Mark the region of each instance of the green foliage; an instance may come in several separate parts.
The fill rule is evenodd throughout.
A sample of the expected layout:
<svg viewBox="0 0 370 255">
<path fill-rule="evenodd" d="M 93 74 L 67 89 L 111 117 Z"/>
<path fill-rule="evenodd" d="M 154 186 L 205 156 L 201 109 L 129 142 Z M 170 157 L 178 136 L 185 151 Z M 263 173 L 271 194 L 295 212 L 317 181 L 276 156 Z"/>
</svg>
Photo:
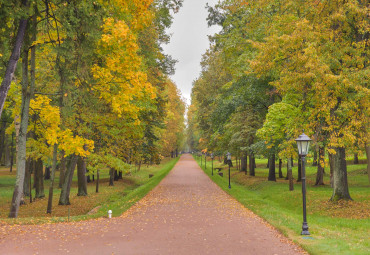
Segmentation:
<svg viewBox="0 0 370 255">
<path fill-rule="evenodd" d="M 349 152 L 362 153 L 369 142 L 369 104 L 370 100 L 369 87 L 369 19 L 367 13 L 370 7 L 362 1 L 321 1 L 314 3 L 307 1 L 277 1 L 259 0 L 255 1 L 225 0 L 220 2 L 214 7 L 209 7 L 208 25 L 221 25 L 221 31 L 211 37 L 211 48 L 203 55 L 201 75 L 193 84 L 192 97 L 192 104 L 188 113 L 189 126 L 188 135 L 191 148 L 198 151 L 204 150 L 225 152 L 232 151 L 233 155 L 240 156 L 241 150 L 266 156 L 273 153 L 282 158 L 298 157 L 294 139 L 304 130 L 313 140 L 311 149 L 324 148 L 331 154 L 335 153 L 334 147 L 345 147 Z M 346 170 L 335 167 L 333 173 Z"/>
</svg>

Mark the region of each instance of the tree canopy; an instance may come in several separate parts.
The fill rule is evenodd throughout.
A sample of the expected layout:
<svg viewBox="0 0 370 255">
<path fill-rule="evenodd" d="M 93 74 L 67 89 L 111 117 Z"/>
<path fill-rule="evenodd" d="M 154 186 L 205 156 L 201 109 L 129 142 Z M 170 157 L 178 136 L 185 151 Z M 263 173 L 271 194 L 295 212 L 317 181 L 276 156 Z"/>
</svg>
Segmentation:
<svg viewBox="0 0 370 255">
<path fill-rule="evenodd" d="M 24 65 L 16 65 L 9 90 L 0 97 L 6 99 L 2 117 L 16 120 L 8 128 L 7 133 L 17 132 L 17 140 L 28 141 L 18 148 L 19 161 L 24 163 L 27 158 L 34 160 L 40 159 L 51 166 L 52 160 L 73 162 L 74 157 L 82 157 L 91 173 L 99 169 L 109 168 L 126 172 L 131 170 L 131 164 L 142 163 L 159 163 L 163 157 L 170 155 L 171 151 L 182 149 L 184 139 L 183 135 L 185 104 L 179 91 L 167 75 L 173 73 L 175 60 L 163 53 L 162 45 L 170 40 L 165 30 L 172 24 L 172 15 L 182 6 L 182 1 L 172 0 L 134 0 L 94 1 L 90 0 L 75 1 L 0 1 L 0 15 L 2 22 L 0 32 L 1 41 L 0 50 L 0 77 L 5 77 L 10 63 L 12 48 L 17 49 L 21 52 L 19 59 Z M 29 21 L 25 29 L 24 38 L 20 42 L 22 47 L 18 48 L 15 40 L 20 27 L 20 21 L 25 19 Z M 22 172 L 24 164 L 17 162 L 17 171 Z M 16 122 L 21 122 L 20 139 L 18 134 Z M 20 176 L 15 187 L 20 187 L 23 181 Z M 26 156 L 21 156 L 23 147 L 26 151 Z M 57 147 L 57 158 L 52 154 Z"/>
<path fill-rule="evenodd" d="M 369 143 L 369 46 L 370 24 L 368 15 L 369 7 L 365 1 L 285 1 L 259 0 L 255 1 L 227 0 L 219 2 L 215 7 L 209 7 L 208 25 L 221 25 L 221 31 L 211 37 L 211 47 L 203 56 L 202 71 L 199 77 L 193 84 L 192 101 L 188 114 L 189 124 L 189 142 L 194 150 L 216 151 L 222 153 L 230 151 L 239 156 L 244 152 L 268 156 L 273 154 L 285 159 L 298 156 L 294 139 L 304 130 L 313 140 L 311 154 L 317 153 L 316 148 L 325 148 L 334 159 L 333 184 L 334 190 L 332 200 L 350 199 L 346 178 L 346 168 L 341 159 L 345 158 L 345 150 L 354 153 L 363 152 Z"/>
</svg>

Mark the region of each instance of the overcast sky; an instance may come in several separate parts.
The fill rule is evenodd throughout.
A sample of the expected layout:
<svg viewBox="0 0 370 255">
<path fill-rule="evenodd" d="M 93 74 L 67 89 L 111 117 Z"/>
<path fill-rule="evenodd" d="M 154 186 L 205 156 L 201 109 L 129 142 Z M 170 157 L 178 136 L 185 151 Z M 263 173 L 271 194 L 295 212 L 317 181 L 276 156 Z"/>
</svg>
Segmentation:
<svg viewBox="0 0 370 255">
<path fill-rule="evenodd" d="M 176 65 L 176 74 L 170 77 L 181 91 L 183 96 L 187 99 L 187 103 L 190 104 L 190 98 L 192 83 L 199 75 L 201 68 L 200 66 L 201 56 L 209 47 L 209 43 L 207 35 L 211 35 L 220 30 L 215 26 L 208 28 L 206 19 L 208 14 L 205 8 L 207 2 L 210 6 L 214 6 L 219 0 L 184 0 L 183 5 L 179 12 L 175 14 L 172 26 L 168 32 L 172 34 L 170 43 L 163 46 L 165 53 L 170 55 L 179 62 Z"/>
</svg>

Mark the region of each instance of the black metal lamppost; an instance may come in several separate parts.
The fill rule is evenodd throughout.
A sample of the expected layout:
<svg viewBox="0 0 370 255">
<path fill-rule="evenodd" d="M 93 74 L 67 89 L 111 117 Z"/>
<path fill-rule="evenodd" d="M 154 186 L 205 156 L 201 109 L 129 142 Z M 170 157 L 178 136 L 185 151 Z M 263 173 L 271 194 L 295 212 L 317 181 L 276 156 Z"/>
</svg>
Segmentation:
<svg viewBox="0 0 370 255">
<path fill-rule="evenodd" d="M 302 186 L 303 206 L 303 219 L 302 230 L 301 235 L 310 235 L 308 228 L 306 213 L 306 186 L 305 165 L 305 156 L 308 154 L 309 146 L 311 140 L 308 136 L 303 133 L 296 139 L 299 153 L 299 156 L 301 156 L 302 168 L 302 178 L 301 176 L 302 182 Z"/>
<path fill-rule="evenodd" d="M 202 151 L 200 154 L 201 162 L 201 168 L 202 166 L 202 153 L 203 155 Z"/>
<path fill-rule="evenodd" d="M 214 155 L 215 154 L 211 153 L 212 167 L 212 177 L 213 175 L 213 163 Z"/>
<path fill-rule="evenodd" d="M 229 189 L 231 189 L 230 174 L 231 159 L 231 154 L 229 151 L 227 154 L 227 159 L 229 167 Z"/>
</svg>

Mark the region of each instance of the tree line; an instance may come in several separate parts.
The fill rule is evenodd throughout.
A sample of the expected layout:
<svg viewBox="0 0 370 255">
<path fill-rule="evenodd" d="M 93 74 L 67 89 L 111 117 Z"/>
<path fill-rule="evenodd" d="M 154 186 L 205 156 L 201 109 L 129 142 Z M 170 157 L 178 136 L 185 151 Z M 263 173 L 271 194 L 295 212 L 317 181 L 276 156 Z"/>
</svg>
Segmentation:
<svg viewBox="0 0 370 255">
<path fill-rule="evenodd" d="M 78 196 L 87 196 L 86 175 L 99 176 L 99 171 L 110 171 L 110 186 L 117 177 L 130 171 L 134 165 L 139 169 L 142 164 L 159 163 L 163 157 L 176 155 L 185 142 L 183 137 L 185 103 L 177 87 L 168 77 L 174 70 L 175 60 L 163 53 L 162 45 L 168 43 L 170 38 L 166 31 L 172 22 L 172 16 L 182 5 L 182 0 L 115 0 L 111 1 L 95 0 L 38 0 L 34 1 L 22 0 L 7 1 L 0 0 L 0 82 L 0 104 L 1 124 L 0 163 L 10 165 L 9 158 L 13 154 L 17 173 L 15 187 L 9 217 L 17 217 L 20 204 L 24 196 L 30 196 L 30 179 L 33 172 L 36 199 L 45 196 L 43 178 L 50 178 L 48 213 L 51 213 L 55 174 L 56 170 L 60 171 L 59 186 L 61 190 L 59 205 L 70 205 L 69 196 L 73 176 L 76 167 L 78 180 Z"/>
<path fill-rule="evenodd" d="M 249 157 L 249 174 L 253 176 L 255 167 L 254 158 L 257 154 L 269 157 L 269 173 L 268 180 L 275 181 L 275 159 L 279 159 L 279 176 L 282 177 L 281 168 L 283 161 L 287 162 L 288 178 L 292 178 L 292 159 L 298 159 L 295 139 L 304 131 L 312 140 L 310 153 L 317 168 L 316 185 L 322 185 L 326 158 L 328 157 L 333 194 L 330 200 L 351 199 L 347 179 L 346 154 L 352 154 L 356 163 L 360 154 L 367 156 L 367 171 L 370 182 L 369 108 L 370 99 L 369 88 L 369 42 L 370 33 L 369 6 L 366 1 L 297 1 L 259 0 L 255 1 L 225 0 L 220 2 L 214 7 L 209 7 L 208 26 L 217 25 L 221 27 L 220 32 L 211 37 L 211 46 L 203 56 L 201 64 L 202 70 L 198 79 L 193 82 L 192 101 L 188 113 L 189 128 L 188 133 L 189 144 L 193 149 L 223 154 L 229 151 L 241 159 L 241 169 L 247 172 L 247 165 Z"/>
</svg>

